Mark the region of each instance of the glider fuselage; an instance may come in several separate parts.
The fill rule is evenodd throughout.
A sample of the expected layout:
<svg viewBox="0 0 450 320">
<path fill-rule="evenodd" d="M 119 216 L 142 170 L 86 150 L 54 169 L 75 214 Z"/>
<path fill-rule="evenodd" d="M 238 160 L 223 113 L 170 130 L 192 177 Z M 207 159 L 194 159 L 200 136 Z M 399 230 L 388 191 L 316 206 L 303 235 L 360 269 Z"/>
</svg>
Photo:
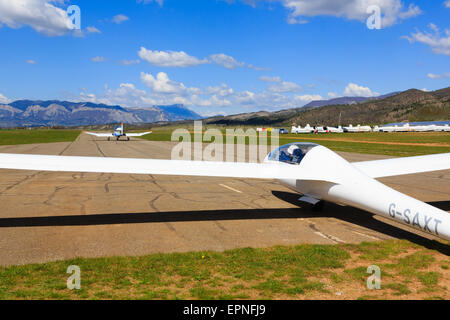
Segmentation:
<svg viewBox="0 0 450 320">
<path fill-rule="evenodd" d="M 298 163 L 286 161 L 280 158 L 281 165 L 297 165 L 299 171 L 316 172 L 311 179 L 280 179 L 280 183 L 310 199 L 323 200 L 339 204 L 352 206 L 396 221 L 400 223 L 445 239 L 450 240 L 450 214 L 442 210 L 397 191 L 387 186 L 367 175 L 337 154 L 328 149 L 318 145 L 306 152 Z M 265 161 L 275 161 L 269 155 Z"/>
</svg>

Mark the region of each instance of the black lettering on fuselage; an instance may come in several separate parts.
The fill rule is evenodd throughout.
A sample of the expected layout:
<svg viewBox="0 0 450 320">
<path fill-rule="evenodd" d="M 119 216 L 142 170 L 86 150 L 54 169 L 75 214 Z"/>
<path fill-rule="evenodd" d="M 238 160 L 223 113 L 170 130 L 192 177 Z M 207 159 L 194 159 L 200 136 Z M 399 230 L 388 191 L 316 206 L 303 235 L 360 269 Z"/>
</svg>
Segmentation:
<svg viewBox="0 0 450 320">
<path fill-rule="evenodd" d="M 419 213 L 416 213 L 413 219 L 412 225 L 415 226 L 417 225 L 420 229 L 421 228 L 419 220 Z"/>
<path fill-rule="evenodd" d="M 424 230 L 427 231 L 432 232 L 430 228 L 428 226 L 430 222 L 432 219 L 432 217 L 428 218 L 425 214 L 424 218 L 424 222 L 425 222 L 424 226 Z"/>
<path fill-rule="evenodd" d="M 411 212 L 409 209 L 406 209 L 404 212 L 404 220 L 407 224 L 411 224 L 410 216 L 409 216 Z"/>
<path fill-rule="evenodd" d="M 442 221 L 437 219 L 434 219 L 435 223 L 435 231 L 436 235 L 439 235 L 438 230 L 438 226 L 441 222 L 442 224 Z"/>
<path fill-rule="evenodd" d="M 394 218 L 395 218 L 396 208 L 396 207 L 395 203 L 393 203 L 389 205 L 389 215 Z"/>
</svg>

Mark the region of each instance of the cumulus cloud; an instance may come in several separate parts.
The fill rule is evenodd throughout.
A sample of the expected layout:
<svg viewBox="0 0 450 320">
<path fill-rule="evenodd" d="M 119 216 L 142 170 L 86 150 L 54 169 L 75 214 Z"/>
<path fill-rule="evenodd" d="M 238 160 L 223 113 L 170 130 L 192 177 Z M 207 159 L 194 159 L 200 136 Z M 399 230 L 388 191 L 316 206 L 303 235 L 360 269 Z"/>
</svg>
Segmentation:
<svg viewBox="0 0 450 320">
<path fill-rule="evenodd" d="M 441 79 L 450 78 L 450 72 L 446 72 L 448 73 L 438 74 L 428 73 L 427 76 L 428 78 L 433 79 Z"/>
<path fill-rule="evenodd" d="M 33 59 L 29 59 L 25 62 L 28 64 L 32 64 L 32 65 L 36 64 L 36 61 L 32 60 Z"/>
<path fill-rule="evenodd" d="M 283 93 L 294 92 L 298 92 L 302 91 L 302 88 L 297 84 L 293 82 L 281 81 L 276 84 L 269 87 L 268 90 L 272 92 Z"/>
<path fill-rule="evenodd" d="M 411 18 L 421 14 L 420 8 L 412 3 L 407 9 L 401 0 L 348 0 L 344 1 L 326 0 L 317 0 L 313 1 L 305 0 L 283 0 L 283 5 L 291 10 L 290 17 L 298 20 L 298 17 L 331 16 L 353 20 L 366 21 L 370 14 L 367 13 L 368 7 L 374 5 L 380 7 L 382 18 L 382 26 L 387 27 L 396 23 L 400 20 Z"/>
<path fill-rule="evenodd" d="M 7 104 L 13 101 L 11 101 L 11 100 L 6 97 L 2 94 L 0 92 L 0 104 Z"/>
<path fill-rule="evenodd" d="M 410 4 L 407 8 L 401 0 L 345 0 L 343 1 L 329 0 L 241 0 L 245 3 L 255 7 L 257 2 L 279 2 L 290 11 L 287 21 L 291 24 L 304 24 L 309 22 L 305 17 L 326 16 L 330 16 L 365 22 L 371 14 L 367 13 L 368 7 L 374 5 L 379 6 L 382 17 L 382 27 L 388 27 L 402 20 L 420 15 L 422 12 L 418 5 Z M 235 0 L 223 0 L 232 4 Z"/>
<path fill-rule="evenodd" d="M 112 18 L 112 22 L 117 24 L 121 24 L 122 23 L 129 20 L 130 19 L 126 16 L 122 14 L 119 14 L 117 15 Z"/>
<path fill-rule="evenodd" d="M 139 57 L 143 60 L 151 64 L 162 67 L 185 67 L 196 66 L 202 64 L 209 63 L 206 59 L 201 60 L 195 57 L 189 55 L 182 51 L 177 52 L 175 51 L 156 51 L 149 50 L 144 47 L 141 47 L 138 53 Z"/>
<path fill-rule="evenodd" d="M 325 99 L 320 94 L 297 94 L 296 92 L 301 91 L 301 86 L 293 82 L 284 81 L 278 77 L 262 77 L 268 84 L 267 88 L 257 91 L 244 90 L 238 92 L 225 83 L 219 85 L 203 87 L 191 87 L 170 78 L 166 72 L 160 72 L 156 74 L 141 72 L 141 81 L 145 86 L 145 90 L 136 88 L 134 84 L 128 83 L 123 83 L 116 89 L 105 88 L 105 93 L 99 96 L 84 91 L 80 93 L 78 100 L 128 107 L 150 107 L 158 105 L 182 104 L 193 109 L 201 114 L 235 113 L 265 110 L 272 111 L 291 108 L 299 108 L 312 101 Z M 351 83 L 345 89 L 345 95 L 369 97 L 379 95 L 366 87 Z M 327 98 L 338 97 L 337 93 L 329 92 Z"/>
<path fill-rule="evenodd" d="M 290 108 L 298 108 L 313 100 L 323 99 L 320 95 L 295 95 L 291 92 L 296 90 L 269 90 L 269 88 L 258 92 L 246 91 L 236 91 L 225 83 L 219 85 L 200 88 L 187 86 L 180 82 L 171 79 L 167 73 L 160 72 L 155 75 L 143 72 L 141 74 L 141 81 L 148 88 L 144 90 L 136 88 L 133 84 L 127 83 L 121 84 L 119 88 L 113 89 L 106 87 L 105 93 L 99 96 L 95 94 L 82 91 L 77 98 L 81 101 L 87 101 L 112 105 L 121 105 L 125 107 L 150 107 L 158 105 L 183 104 L 188 107 L 193 108 L 198 112 L 202 113 L 232 113 L 240 111 L 275 110 Z M 284 81 L 280 81 L 275 84 L 280 84 Z"/>
<path fill-rule="evenodd" d="M 225 54 L 221 53 L 222 54 L 214 54 L 210 56 L 211 61 L 220 66 L 224 67 L 228 69 L 234 69 L 238 67 L 242 67 L 246 64 L 242 62 L 239 62 L 234 58 Z"/>
<path fill-rule="evenodd" d="M 76 29 L 66 11 L 53 4 L 61 1 L 39 0 L 24 0 L 18 1 L 4 0 L 0 0 L 0 26 L 4 25 L 16 29 L 25 26 L 29 26 L 38 32 L 50 36 L 60 36 L 65 34 L 70 31 Z"/>
<path fill-rule="evenodd" d="M 433 52 L 437 54 L 441 54 L 450 56 L 450 29 L 446 29 L 444 32 L 444 35 L 441 35 L 441 31 L 439 29 L 435 24 L 431 23 L 428 27 L 429 27 L 430 31 L 423 31 L 425 32 L 418 31 L 413 33 L 409 36 L 402 37 L 406 39 L 411 43 L 417 42 L 429 45 Z"/>
<path fill-rule="evenodd" d="M 374 97 L 380 95 L 376 92 L 372 92 L 368 87 L 360 86 L 356 84 L 352 83 L 349 83 L 347 87 L 345 88 L 344 95 L 347 96 L 369 97 Z"/>
<path fill-rule="evenodd" d="M 445 7 L 450 8 L 450 0 L 446 0 L 444 3 Z"/>
<path fill-rule="evenodd" d="M 301 96 L 297 95 L 293 98 L 295 99 L 302 102 L 307 103 L 318 100 L 323 100 L 322 96 L 318 95 L 303 95 Z"/>
<path fill-rule="evenodd" d="M 138 54 L 141 59 L 153 65 L 164 67 L 190 67 L 205 64 L 213 63 L 228 69 L 234 69 L 238 67 L 245 67 L 246 63 L 237 61 L 234 57 L 221 53 L 211 55 L 207 58 L 200 59 L 190 55 L 183 51 L 163 51 L 151 50 L 141 47 Z M 257 70 L 264 70 L 259 68 L 252 65 L 247 65 L 250 68 Z"/>
<path fill-rule="evenodd" d="M 334 99 L 340 97 L 340 95 L 334 92 L 329 92 L 327 95 L 329 99 Z"/>
<path fill-rule="evenodd" d="M 154 92 L 159 93 L 176 93 L 180 94 L 185 92 L 186 88 L 183 83 L 178 82 L 170 80 L 167 74 L 163 72 L 159 72 L 156 77 L 150 74 L 142 72 L 141 77 L 142 82 Z"/>
</svg>

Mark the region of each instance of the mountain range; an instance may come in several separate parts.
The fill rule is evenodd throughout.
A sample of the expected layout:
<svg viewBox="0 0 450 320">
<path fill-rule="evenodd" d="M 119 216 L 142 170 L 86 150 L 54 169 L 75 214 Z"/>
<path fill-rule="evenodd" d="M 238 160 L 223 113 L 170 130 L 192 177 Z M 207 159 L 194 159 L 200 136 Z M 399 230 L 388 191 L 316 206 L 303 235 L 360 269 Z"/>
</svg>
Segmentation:
<svg viewBox="0 0 450 320">
<path fill-rule="evenodd" d="M 376 125 L 395 122 L 431 121 L 450 120 L 450 87 L 430 92 L 412 89 L 401 92 L 396 92 L 376 97 L 343 97 L 329 100 L 315 101 L 301 108 L 288 109 L 274 112 L 264 111 L 224 116 L 217 116 L 204 119 L 205 124 L 236 125 L 288 126 L 293 125 L 304 125 L 308 123 L 312 125 L 367 124 Z M 79 103 L 53 100 L 45 101 L 20 100 L 4 105 L 0 105 L 0 127 L 47 126 L 85 126 L 110 124 L 122 122 L 136 125 L 149 123 L 194 120 L 201 119 L 201 116 L 182 105 L 156 106 L 145 108 L 126 108 L 119 106 L 111 106 L 86 102 Z"/>
<path fill-rule="evenodd" d="M 344 97 L 340 97 L 327 100 L 316 100 L 309 103 L 304 106 L 304 107 L 309 108 L 309 107 L 313 108 L 325 106 L 330 105 L 351 105 L 371 100 L 380 100 L 397 94 L 401 92 L 393 92 L 391 93 L 375 97 L 354 97 L 348 96 Z"/>
<path fill-rule="evenodd" d="M 332 126 L 354 124 L 364 124 L 377 125 L 396 122 L 431 121 L 450 120 L 450 87 L 442 89 L 430 92 L 414 89 L 393 93 L 375 98 L 364 98 L 362 102 L 347 104 L 348 100 L 340 100 L 340 104 L 333 104 L 337 101 L 327 101 L 324 106 L 308 105 L 304 107 L 271 112 L 264 111 L 226 116 L 217 116 L 203 120 L 207 124 L 265 126 L 280 126 L 303 125 L 309 124 L 318 126 L 325 125 Z"/>
<path fill-rule="evenodd" d="M 54 100 L 45 101 L 19 100 L 5 105 L 0 105 L 0 127 L 45 126 L 77 126 L 116 123 L 123 122 L 133 124 L 183 120 L 193 120 L 200 119 L 201 116 L 181 105 L 160 106 L 156 106 L 145 108 L 126 108 L 119 106 L 110 106 L 103 104 L 98 104 L 87 102 L 80 103 Z"/>
</svg>

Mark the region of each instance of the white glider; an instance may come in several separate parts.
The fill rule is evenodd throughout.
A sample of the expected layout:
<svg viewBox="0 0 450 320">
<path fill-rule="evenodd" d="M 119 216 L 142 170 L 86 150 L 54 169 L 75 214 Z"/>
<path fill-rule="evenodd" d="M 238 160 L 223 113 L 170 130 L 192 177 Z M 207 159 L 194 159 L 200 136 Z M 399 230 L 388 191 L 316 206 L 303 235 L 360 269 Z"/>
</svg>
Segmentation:
<svg viewBox="0 0 450 320">
<path fill-rule="evenodd" d="M 294 134 L 305 134 L 314 133 L 315 131 L 315 129 L 308 124 L 303 128 L 301 126 L 295 127 L 296 126 L 292 126 L 291 133 Z"/>
<path fill-rule="evenodd" d="M 373 129 L 369 126 L 365 126 L 357 125 L 356 127 L 352 127 L 354 126 L 350 124 L 348 127 L 343 127 L 344 132 L 356 133 L 367 132 L 371 132 L 372 130 Z"/>
<path fill-rule="evenodd" d="M 383 216 L 422 231 L 450 240 L 450 214 L 444 211 L 392 189 L 376 180 L 375 178 L 450 169 L 450 153 L 433 155 L 350 163 L 334 152 L 325 147 L 311 143 L 291 143 L 275 150 L 266 157 L 263 163 L 244 163 L 172 160 L 55 156 L 8 154 L 0 154 L 0 169 L 10 169 L 48 171 L 116 173 L 135 174 L 177 175 L 266 179 L 277 179 L 290 188 L 303 195 L 300 200 L 315 204 L 323 200 L 351 206 Z"/>
<path fill-rule="evenodd" d="M 121 126 L 116 128 L 114 132 L 112 133 L 98 133 L 86 132 L 86 134 L 87 134 L 99 137 L 107 137 L 109 142 L 111 138 L 116 138 L 116 140 L 119 140 L 122 136 L 127 138 L 128 142 L 130 139 L 130 137 L 140 137 L 151 133 L 153 132 L 133 133 L 125 133 L 124 130 L 124 125 L 125 124 L 121 123 Z"/>
</svg>

